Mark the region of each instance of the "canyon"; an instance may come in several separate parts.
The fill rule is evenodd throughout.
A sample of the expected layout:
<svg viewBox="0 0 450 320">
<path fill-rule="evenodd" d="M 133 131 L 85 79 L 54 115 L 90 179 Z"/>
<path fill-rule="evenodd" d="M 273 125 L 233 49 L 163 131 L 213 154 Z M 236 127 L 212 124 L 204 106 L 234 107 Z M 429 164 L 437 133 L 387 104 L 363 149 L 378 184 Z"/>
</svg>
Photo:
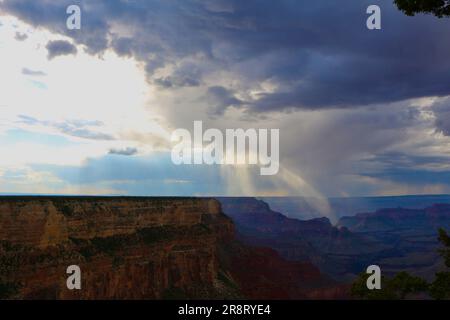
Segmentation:
<svg viewBox="0 0 450 320">
<path fill-rule="evenodd" d="M 222 212 L 220 201 L 211 198 L 141 197 L 50 197 L 0 196 L 0 298 L 5 299 L 230 299 L 245 298 L 254 299 L 299 299 L 344 297 L 347 289 L 323 274 L 312 264 L 287 261 L 272 249 L 244 244 L 236 239 L 234 222 Z M 81 290 L 69 290 L 66 285 L 66 267 L 77 264 L 81 270 Z"/>
<path fill-rule="evenodd" d="M 12 297 L 28 299 L 38 298 L 51 299 L 155 298 L 155 299 L 181 295 L 200 297 L 210 297 L 220 293 L 220 284 L 216 285 L 215 280 L 218 271 L 217 248 L 219 242 L 225 242 L 233 238 L 233 226 L 230 219 L 221 213 L 219 204 L 214 199 L 178 198 L 116 198 L 13 197 L 0 199 L 0 281 L 12 290 Z M 66 268 L 70 265 L 79 265 L 82 271 L 82 290 L 67 290 L 66 285 Z"/>
<path fill-rule="evenodd" d="M 450 204 L 435 204 L 422 209 L 386 208 L 350 216 L 343 216 L 334 224 L 326 217 L 301 220 L 289 217 L 272 209 L 266 202 L 255 198 L 132 197 L 4 196 L 0 196 L 0 299 L 342 299 L 349 298 L 350 283 L 371 264 L 379 265 L 386 277 L 405 271 L 431 281 L 436 273 L 442 270 L 443 262 L 438 252 L 437 228 L 450 228 Z M 81 290 L 67 289 L 67 266 L 78 265 L 81 270 Z"/>
<path fill-rule="evenodd" d="M 238 239 L 246 245 L 270 247 L 291 262 L 309 262 L 318 267 L 321 272 L 340 282 L 351 283 L 357 275 L 366 270 L 367 266 L 374 264 L 381 267 L 385 276 L 392 276 L 400 272 L 405 271 L 431 281 L 436 273 L 445 269 L 443 261 L 439 254 L 438 229 L 443 228 L 447 230 L 450 228 L 450 204 L 436 203 L 421 209 L 403 208 L 399 206 L 392 208 L 382 208 L 371 212 L 359 213 L 355 215 L 341 216 L 334 226 L 328 218 L 324 217 L 302 220 L 289 217 L 272 209 L 267 202 L 259 199 L 238 197 L 234 198 L 219 198 L 224 212 L 234 220 Z M 276 201 L 278 207 L 292 203 L 292 199 L 280 197 Z M 407 201 L 416 200 L 411 195 Z M 433 197 L 438 201 L 444 197 Z M 417 202 L 424 202 L 418 196 Z M 397 198 L 397 204 L 401 205 Z"/>
</svg>

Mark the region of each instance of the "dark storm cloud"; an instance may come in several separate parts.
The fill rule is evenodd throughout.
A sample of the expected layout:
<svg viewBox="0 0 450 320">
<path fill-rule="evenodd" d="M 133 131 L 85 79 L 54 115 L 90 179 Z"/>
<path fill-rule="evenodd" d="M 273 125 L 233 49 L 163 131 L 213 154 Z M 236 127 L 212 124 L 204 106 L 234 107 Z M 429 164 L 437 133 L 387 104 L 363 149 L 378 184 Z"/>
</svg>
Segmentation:
<svg viewBox="0 0 450 320">
<path fill-rule="evenodd" d="M 61 40 L 58 40 L 54 41 L 49 41 L 46 47 L 48 51 L 48 59 L 50 60 L 58 56 L 76 54 L 77 50 L 75 46 L 69 42 L 67 41 Z"/>
<path fill-rule="evenodd" d="M 208 88 L 207 95 L 207 100 L 209 104 L 210 108 L 209 110 L 212 115 L 221 115 L 227 108 L 232 106 L 236 107 L 241 106 L 243 102 L 235 97 L 232 91 L 220 86 L 214 86 Z"/>
<path fill-rule="evenodd" d="M 385 167 L 389 167 L 390 169 L 397 168 L 413 168 L 426 165 L 429 166 L 436 165 L 434 166 L 439 166 L 446 163 L 449 163 L 450 158 L 447 156 L 412 155 L 410 154 L 405 154 L 401 152 L 391 152 L 393 151 L 379 154 L 369 160 L 365 160 L 368 162 L 377 162 L 382 163 Z"/>
<path fill-rule="evenodd" d="M 29 36 L 25 33 L 16 32 L 15 37 L 16 40 L 19 41 L 25 41 L 28 37 Z"/>
<path fill-rule="evenodd" d="M 46 74 L 45 72 L 37 70 L 32 70 L 27 68 L 23 68 L 22 70 L 22 74 L 30 76 L 45 76 Z"/>
<path fill-rule="evenodd" d="M 432 107 L 432 109 L 436 119 L 435 121 L 436 129 L 441 132 L 446 136 L 450 136 L 450 99 L 447 98 L 434 104 Z"/>
<path fill-rule="evenodd" d="M 109 154 L 118 155 L 130 156 L 133 155 L 137 154 L 138 152 L 137 148 L 130 147 L 126 147 L 128 148 L 120 149 L 114 148 L 109 150 Z"/>
<path fill-rule="evenodd" d="M 154 83 L 161 87 L 167 88 L 178 87 L 194 87 L 199 86 L 199 82 L 197 79 L 188 77 L 175 78 L 173 77 L 166 77 L 162 78 L 159 78 L 155 79 Z"/>
<path fill-rule="evenodd" d="M 447 185 L 450 180 L 450 170 L 438 171 L 423 170 L 411 169 L 399 169 L 386 171 L 381 173 L 373 174 L 368 174 L 365 176 L 370 176 L 376 178 L 390 180 L 388 181 L 400 182 L 409 185 L 413 185 L 438 184 Z"/>
<path fill-rule="evenodd" d="M 68 120 L 60 122 L 41 120 L 25 115 L 19 115 L 20 122 L 32 126 L 39 125 L 52 128 L 70 136 L 86 139 L 95 140 L 113 140 L 115 139 L 112 135 L 94 130 L 90 129 L 93 127 L 102 127 L 103 123 L 99 121 L 81 120 Z"/>
<path fill-rule="evenodd" d="M 97 140 L 114 140 L 114 137 L 109 134 L 91 130 L 87 128 L 81 128 L 76 126 L 69 122 L 62 122 L 64 123 L 59 123 L 55 124 L 55 128 L 59 129 L 62 133 L 72 136 L 86 139 Z"/>
<path fill-rule="evenodd" d="M 74 1 L 5 0 L 0 7 L 26 21 L 72 37 L 76 43 L 84 44 L 89 52 L 98 53 L 109 47 L 121 55 L 133 56 L 145 63 L 149 78 L 155 83 L 168 89 L 183 86 L 199 86 L 210 72 L 224 70 L 232 72 L 240 82 L 232 90 L 245 91 L 268 79 L 276 84 L 276 91 L 257 94 L 257 99 L 249 99 L 242 104 L 254 111 L 271 111 L 300 108 L 307 109 L 360 106 L 398 101 L 416 97 L 450 95 L 450 65 L 450 44 L 447 40 L 450 36 L 449 20 L 427 16 L 405 17 L 390 0 L 315 1 L 297 0 L 263 1 L 222 0 L 208 1 L 191 0 L 157 1 L 125 1 L 113 0 L 80 2 L 83 12 L 83 29 L 76 32 L 65 29 L 65 8 Z M 380 4 L 382 11 L 382 30 L 371 31 L 366 28 L 366 8 L 371 4 Z M 190 65 L 210 66 L 200 72 L 192 72 L 193 68 L 182 69 L 176 62 L 187 57 L 194 57 Z M 169 64 L 174 66 L 172 75 L 152 78 L 156 70 Z M 230 105 L 226 103 L 215 107 L 215 113 L 220 114 Z M 113 26 L 124 26 L 128 28 L 126 38 Z M 205 87 L 224 86 L 210 81 Z"/>
</svg>

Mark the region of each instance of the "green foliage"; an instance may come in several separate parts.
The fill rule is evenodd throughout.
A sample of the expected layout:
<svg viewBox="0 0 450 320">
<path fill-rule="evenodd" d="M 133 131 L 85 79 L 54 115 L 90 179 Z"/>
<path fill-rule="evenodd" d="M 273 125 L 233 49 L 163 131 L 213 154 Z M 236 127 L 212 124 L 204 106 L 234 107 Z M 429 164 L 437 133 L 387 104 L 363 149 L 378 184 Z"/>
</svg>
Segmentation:
<svg viewBox="0 0 450 320">
<path fill-rule="evenodd" d="M 15 271 L 23 262 L 23 257 L 29 253 L 31 249 L 28 247 L 11 243 L 7 241 L 0 241 L 0 275 L 8 274 Z"/>
<path fill-rule="evenodd" d="M 387 288 L 396 294 L 399 299 L 405 299 L 409 294 L 413 294 L 417 293 L 424 292 L 428 289 L 428 285 L 426 281 L 419 277 L 410 275 L 406 272 L 401 272 L 396 274 L 393 278 L 388 281 Z"/>
<path fill-rule="evenodd" d="M 114 257 L 112 261 L 112 266 L 113 270 L 117 270 L 119 268 L 123 265 L 124 265 L 126 261 L 125 260 L 123 257 L 117 256 L 119 257 Z"/>
<path fill-rule="evenodd" d="M 440 273 L 436 273 L 436 275 L 435 279 L 430 286 L 429 292 L 432 298 L 437 299 L 437 300 L 450 299 L 450 272 L 438 272 Z"/>
<path fill-rule="evenodd" d="M 0 280 L 0 299 L 7 299 L 12 298 L 16 293 L 17 295 L 19 287 L 17 284 L 9 282 L 1 282 Z"/>
<path fill-rule="evenodd" d="M 225 285 L 230 288 L 238 288 L 237 284 L 222 270 L 219 270 L 217 277 L 217 279 L 223 283 Z"/>
<path fill-rule="evenodd" d="M 437 273 L 435 279 L 430 286 L 430 290 L 429 291 L 431 296 L 435 299 L 450 299 L 450 270 L 445 272 L 441 272 Z M 445 247 L 439 250 L 441 255 L 444 259 L 445 265 L 450 269 L 450 238 L 445 230 L 441 228 L 439 231 L 439 235 L 438 239 Z"/>
<path fill-rule="evenodd" d="M 358 278 L 353 282 L 351 289 L 351 296 L 358 299 L 379 300 L 387 300 L 394 299 L 394 297 L 389 295 L 389 293 L 384 290 L 369 290 L 367 287 L 367 280 L 371 274 L 363 273 L 365 272 L 359 274 Z M 385 277 L 381 277 L 382 284 L 384 284 Z"/>
<path fill-rule="evenodd" d="M 167 300 L 183 300 L 187 298 L 187 296 L 185 292 L 180 288 L 179 288 L 172 287 L 167 289 L 163 292 L 162 299 Z"/>
<path fill-rule="evenodd" d="M 53 202 L 54 205 L 58 210 L 60 212 L 65 216 L 69 217 L 74 215 L 74 212 L 72 207 L 66 203 L 65 203 L 64 199 L 55 199 Z"/>
<path fill-rule="evenodd" d="M 99 251 L 103 252 L 110 255 L 114 254 L 117 251 L 125 246 L 127 242 L 127 240 L 126 236 L 118 235 L 114 236 L 106 237 L 100 238 L 102 237 L 98 237 L 91 239 L 91 241 L 92 245 Z"/>
<path fill-rule="evenodd" d="M 400 272 L 392 278 L 381 277 L 381 289 L 377 290 L 369 290 L 367 287 L 367 280 L 370 275 L 362 272 L 357 279 L 352 285 L 351 290 L 351 295 L 356 298 L 360 299 L 377 300 L 395 300 L 407 298 L 407 295 L 426 291 L 428 286 L 425 280 L 411 275 L 405 272 Z"/>
<path fill-rule="evenodd" d="M 20 266 L 23 261 L 21 255 L 17 254 L 18 255 L 11 254 L 7 254 L 9 255 L 1 255 L 0 258 L 0 274 L 8 274 L 15 271 Z"/>
<path fill-rule="evenodd" d="M 83 246 L 78 249 L 78 251 L 86 260 L 90 261 L 91 258 L 95 256 L 96 252 L 94 248 L 90 246 Z"/>
<path fill-rule="evenodd" d="M 161 226 L 148 228 L 144 228 L 137 231 L 138 236 L 141 238 L 146 245 L 151 245 L 161 241 L 165 241 L 181 237 L 191 237 L 205 235 L 212 233 L 209 227 L 203 224 L 197 224 L 192 226 L 187 227 L 165 226 Z"/>
<path fill-rule="evenodd" d="M 161 241 L 170 239 L 176 235 L 176 229 L 169 226 L 159 226 L 161 227 L 145 228 L 141 229 L 137 232 L 139 236 L 144 242 L 145 244 L 150 245 Z"/>
<path fill-rule="evenodd" d="M 445 265 L 450 268 L 450 238 L 444 229 L 440 228 L 439 231 L 439 235 L 438 239 L 444 246 L 444 248 L 440 250 L 439 251 L 441 255 L 444 259 Z"/>
<path fill-rule="evenodd" d="M 172 239 L 185 237 L 190 238 L 211 233 L 211 230 L 206 226 L 201 224 L 190 226 L 158 226 L 147 228 L 137 230 L 135 234 L 127 234 L 115 235 L 107 237 L 96 237 L 89 240 L 70 238 L 71 242 L 75 245 L 77 252 L 86 259 L 90 259 L 98 253 L 103 253 L 112 256 L 129 246 L 140 244 L 149 245 L 154 245 L 160 242 L 174 240 Z"/>
<path fill-rule="evenodd" d="M 450 0 L 394 0 L 394 2 L 400 10 L 409 16 L 413 16 L 419 13 L 432 14 L 440 18 L 446 16 L 450 16 Z"/>
</svg>

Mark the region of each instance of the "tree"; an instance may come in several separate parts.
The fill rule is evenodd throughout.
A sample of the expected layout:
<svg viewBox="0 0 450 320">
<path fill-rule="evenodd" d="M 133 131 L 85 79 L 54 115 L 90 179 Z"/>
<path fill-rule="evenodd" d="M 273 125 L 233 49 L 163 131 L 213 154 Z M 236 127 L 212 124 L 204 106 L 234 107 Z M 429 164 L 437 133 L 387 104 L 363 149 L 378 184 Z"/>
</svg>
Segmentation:
<svg viewBox="0 0 450 320">
<path fill-rule="evenodd" d="M 393 291 L 396 295 L 398 299 L 405 299 L 408 295 L 413 294 L 424 292 L 428 289 L 428 285 L 426 281 L 419 277 L 410 275 L 406 272 L 400 272 L 393 277 L 387 284 L 389 290 Z"/>
<path fill-rule="evenodd" d="M 439 232 L 439 236 L 438 239 L 444 246 L 445 247 L 439 250 L 440 254 L 444 259 L 445 264 L 449 269 L 450 267 L 450 237 L 446 232 L 444 229 L 440 228 L 438 232 Z"/>
<path fill-rule="evenodd" d="M 394 0 L 394 2 L 400 10 L 404 12 L 407 16 L 413 16 L 419 13 L 432 14 L 440 18 L 450 16 L 450 0 Z"/>
<path fill-rule="evenodd" d="M 430 296 L 437 300 L 450 299 L 450 272 L 439 272 L 437 273 L 436 274 L 435 279 L 430 286 L 429 290 Z"/>
<path fill-rule="evenodd" d="M 401 272 L 390 278 L 382 277 L 382 286 L 380 290 L 369 290 L 366 285 L 366 282 L 369 275 L 365 273 L 360 274 L 356 281 L 353 284 L 351 288 L 351 294 L 354 298 L 373 300 L 394 300 L 405 299 L 409 294 L 413 294 L 427 291 L 428 285 L 426 281 L 418 277 L 410 275 L 406 272 Z"/>
<path fill-rule="evenodd" d="M 443 272 L 436 273 L 435 280 L 431 283 L 429 292 L 431 296 L 435 299 L 450 299 L 450 271 Z M 450 268 L 450 238 L 444 229 L 439 229 L 439 235 L 438 239 L 445 247 L 439 250 L 440 254 L 444 259 L 445 264 L 447 268 Z"/>
</svg>

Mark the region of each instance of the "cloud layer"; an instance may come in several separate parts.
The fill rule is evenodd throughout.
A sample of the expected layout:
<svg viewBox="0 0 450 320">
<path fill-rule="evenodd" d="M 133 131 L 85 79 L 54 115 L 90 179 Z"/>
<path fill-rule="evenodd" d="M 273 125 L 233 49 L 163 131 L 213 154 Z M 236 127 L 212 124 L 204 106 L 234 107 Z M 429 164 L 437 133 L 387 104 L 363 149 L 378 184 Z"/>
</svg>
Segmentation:
<svg viewBox="0 0 450 320">
<path fill-rule="evenodd" d="M 255 179 L 250 169 L 246 174 L 226 172 L 236 180 L 227 180 L 218 168 L 181 170 L 152 161 L 144 166 L 141 156 L 150 140 L 166 151 L 170 146 L 161 133 L 157 139 L 149 133 L 135 131 L 136 117 L 128 123 L 117 109 L 111 110 L 120 129 L 105 131 L 98 117 L 88 118 L 98 105 L 86 106 L 81 120 L 67 119 L 50 120 L 20 113 L 17 121 L 30 127 L 43 126 L 63 135 L 96 142 L 114 142 L 122 138 L 126 143 L 112 147 L 108 145 L 103 157 L 86 157 L 86 162 L 77 167 L 30 166 L 34 171 L 50 174 L 64 181 L 86 185 L 98 182 L 108 190 L 124 190 L 140 194 L 149 188 L 150 181 L 163 181 L 180 189 L 183 194 L 208 192 L 227 193 L 226 187 L 216 188 L 214 184 L 229 184 L 242 193 L 272 190 L 317 190 L 328 195 L 394 194 L 450 191 L 448 181 L 450 146 L 450 63 L 449 20 L 426 16 L 407 17 L 396 8 L 391 0 L 314 1 L 298 0 L 261 1 L 253 0 L 172 0 L 127 1 L 119 0 L 50 1 L 44 0 L 4 0 L 0 5 L 1 11 L 19 18 L 34 27 L 47 30 L 56 35 L 65 36 L 64 40 L 50 40 L 45 43 L 51 63 L 82 52 L 98 58 L 112 51 L 121 58 L 136 61 L 145 74 L 150 97 L 146 110 L 155 114 L 158 124 L 168 132 L 179 127 L 191 129 L 193 120 L 203 120 L 207 128 L 280 128 L 282 167 L 298 178 L 298 183 L 288 186 L 282 177 L 278 182 Z M 70 4 L 79 4 L 82 9 L 82 30 L 67 30 L 65 9 Z M 369 31 L 366 27 L 366 7 L 376 3 L 382 8 L 382 30 Z M 47 75 L 31 65 L 23 65 L 22 74 L 32 77 Z M 91 86 L 93 95 L 98 91 L 107 96 L 109 89 L 100 84 Z M 206 188 L 197 176 L 202 176 L 212 177 Z M 30 41 L 21 32 L 16 41 Z M 126 112 L 128 101 L 123 101 L 121 108 Z M 138 170 L 154 173 L 137 175 Z M 140 115 L 144 128 L 147 119 Z M 122 184 L 112 181 L 114 175 Z M 124 76 L 118 72 L 110 77 Z M 161 156 L 158 161 L 169 161 Z"/>
<path fill-rule="evenodd" d="M 132 56 L 144 63 L 150 80 L 166 88 L 197 86 L 209 86 L 208 79 L 222 72 L 234 80 L 223 89 L 245 98 L 225 97 L 226 102 L 234 102 L 259 112 L 297 108 L 312 109 L 359 106 L 380 103 L 385 103 L 426 96 L 442 96 L 450 94 L 447 84 L 450 79 L 450 44 L 443 40 L 450 36 L 447 20 L 424 16 L 406 17 L 389 1 L 377 1 L 382 8 L 383 28 L 379 31 L 369 31 L 365 26 L 365 8 L 374 1 L 351 1 L 344 3 L 328 0 L 312 4 L 308 1 L 250 1 L 226 0 L 200 1 L 196 0 L 158 1 L 81 1 L 83 16 L 83 30 L 66 30 L 64 9 L 74 1 L 57 1 L 5 0 L 0 8 L 36 26 L 41 26 L 70 37 L 77 43 L 84 45 L 89 52 L 99 53 L 110 47 L 119 54 Z M 66 41 L 55 41 L 48 44 L 49 59 L 61 54 L 76 53 L 75 47 Z M 263 90 L 253 96 L 248 96 L 251 91 L 258 91 L 263 82 L 270 82 L 275 89 L 268 92 Z M 217 112 L 236 105 L 231 103 L 219 103 L 212 107 Z"/>
<path fill-rule="evenodd" d="M 77 52 L 77 50 L 75 46 L 69 42 L 64 40 L 57 40 L 48 42 L 46 47 L 48 51 L 48 57 L 50 60 L 58 56 L 74 54 L 78 53 Z"/>
</svg>

